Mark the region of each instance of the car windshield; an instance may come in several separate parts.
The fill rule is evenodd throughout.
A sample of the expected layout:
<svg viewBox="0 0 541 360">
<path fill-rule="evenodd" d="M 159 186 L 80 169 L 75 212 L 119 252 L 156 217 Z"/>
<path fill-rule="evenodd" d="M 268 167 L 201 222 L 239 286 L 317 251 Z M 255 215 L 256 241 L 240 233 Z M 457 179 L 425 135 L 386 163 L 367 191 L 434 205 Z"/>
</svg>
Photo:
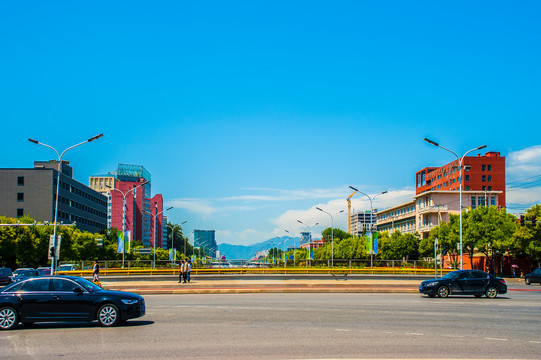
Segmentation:
<svg viewBox="0 0 541 360">
<path fill-rule="evenodd" d="M 445 279 L 447 280 L 452 279 L 460 273 L 460 271 L 453 271 L 443 276 L 441 279 Z"/>
<path fill-rule="evenodd" d="M 91 291 L 98 291 L 103 289 L 90 281 L 83 278 L 77 277 L 73 277 L 72 279 L 80 285 L 84 287 L 86 290 Z"/>
</svg>

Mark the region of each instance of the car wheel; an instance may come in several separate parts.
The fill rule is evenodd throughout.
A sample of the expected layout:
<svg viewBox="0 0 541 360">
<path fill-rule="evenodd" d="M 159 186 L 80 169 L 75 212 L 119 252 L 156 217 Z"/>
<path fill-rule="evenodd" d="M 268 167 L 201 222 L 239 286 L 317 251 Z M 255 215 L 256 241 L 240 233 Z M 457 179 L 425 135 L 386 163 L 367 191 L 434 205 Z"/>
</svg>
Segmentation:
<svg viewBox="0 0 541 360">
<path fill-rule="evenodd" d="M 118 307 L 113 304 L 104 304 L 98 311 L 98 321 L 101 326 L 110 327 L 115 326 L 119 323 L 120 319 L 120 313 Z"/>
<path fill-rule="evenodd" d="M 531 281 L 530 278 L 525 278 L 525 284 L 527 285 L 531 285 Z"/>
<path fill-rule="evenodd" d="M 17 312 L 14 308 L 10 307 L 4 307 L 0 309 L 0 330 L 10 330 L 14 328 L 18 325 L 19 321 L 19 317 Z"/>
<path fill-rule="evenodd" d="M 437 289 L 437 293 L 439 297 L 444 298 L 448 297 L 449 293 L 449 291 L 448 287 L 444 286 L 442 286 Z"/>
<path fill-rule="evenodd" d="M 498 293 L 497 289 L 493 286 L 489 286 L 486 290 L 485 294 L 487 298 L 491 298 L 492 299 L 496 297 Z"/>
</svg>

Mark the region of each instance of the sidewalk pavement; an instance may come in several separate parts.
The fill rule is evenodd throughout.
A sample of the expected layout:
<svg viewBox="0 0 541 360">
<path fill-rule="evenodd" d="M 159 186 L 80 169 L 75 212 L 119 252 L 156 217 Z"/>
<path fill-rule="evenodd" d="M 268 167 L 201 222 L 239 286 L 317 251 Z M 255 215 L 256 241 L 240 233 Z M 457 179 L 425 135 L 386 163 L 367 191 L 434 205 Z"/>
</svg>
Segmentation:
<svg viewBox="0 0 541 360">
<path fill-rule="evenodd" d="M 275 280 L 256 279 L 250 280 L 236 280 L 226 279 L 222 280 L 194 278 L 190 283 L 178 283 L 177 279 L 154 281 L 156 280 L 122 281 L 102 279 L 102 287 L 109 290 L 119 290 L 133 292 L 140 294 L 187 294 L 240 293 L 416 293 L 421 280 L 407 280 L 369 279 L 363 280 L 342 278 L 323 280 L 301 279 Z"/>
</svg>

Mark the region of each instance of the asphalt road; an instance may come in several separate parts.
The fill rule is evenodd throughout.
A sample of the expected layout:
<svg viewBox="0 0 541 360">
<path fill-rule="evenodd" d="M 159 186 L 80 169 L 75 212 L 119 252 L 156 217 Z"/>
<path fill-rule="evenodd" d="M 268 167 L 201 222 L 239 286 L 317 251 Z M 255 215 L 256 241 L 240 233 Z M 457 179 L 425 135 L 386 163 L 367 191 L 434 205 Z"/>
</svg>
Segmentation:
<svg viewBox="0 0 541 360">
<path fill-rule="evenodd" d="M 147 313 L 143 318 L 132 320 L 117 328 L 101 328 L 96 324 L 40 324 L 11 331 L 0 332 L 0 359 L 166 359 L 177 358 L 204 359 L 332 359 L 339 358 L 356 359 L 379 358 L 454 358 L 470 359 L 491 358 L 541 359 L 541 286 L 525 288 L 521 287 L 495 299 L 464 297 L 452 297 L 445 299 L 433 299 L 416 294 L 279 294 L 146 295 Z"/>
</svg>

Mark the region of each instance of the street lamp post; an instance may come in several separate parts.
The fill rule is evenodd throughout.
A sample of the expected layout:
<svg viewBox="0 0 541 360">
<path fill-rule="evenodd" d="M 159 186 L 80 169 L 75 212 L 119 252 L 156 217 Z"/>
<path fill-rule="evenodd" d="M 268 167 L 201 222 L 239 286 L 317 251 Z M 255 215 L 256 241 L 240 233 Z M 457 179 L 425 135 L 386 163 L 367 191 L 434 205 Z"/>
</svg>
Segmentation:
<svg viewBox="0 0 541 360">
<path fill-rule="evenodd" d="M 37 140 L 29 138 L 28 141 L 40 145 L 50 148 L 57 154 L 59 160 L 57 181 L 56 194 L 55 204 L 54 219 L 53 242 L 53 246 L 55 250 L 54 256 L 52 258 L 52 274 L 56 273 L 56 263 L 58 259 L 56 258 L 57 240 L 57 220 L 58 206 L 59 192 L 60 178 L 60 174 L 62 174 L 62 159 L 65 153 L 69 150 L 89 142 L 91 142 L 100 138 L 103 137 L 103 134 L 99 134 L 88 139 L 82 142 L 67 148 L 60 155 L 55 148 L 49 145 L 42 143 Z"/>
<path fill-rule="evenodd" d="M 460 158 L 456 153 L 451 150 L 446 148 L 431 140 L 426 138 L 422 139 L 430 144 L 443 149 L 453 154 L 457 159 L 459 163 L 459 201 L 460 233 L 460 270 L 464 269 L 463 268 L 463 250 L 462 227 L 462 198 L 463 168 L 462 163 L 467 154 L 473 151 L 480 150 L 486 147 L 488 145 L 482 145 L 468 151 Z"/>
<path fill-rule="evenodd" d="M 326 211 L 325 211 L 318 207 L 316 207 L 316 209 L 327 214 L 331 217 L 331 261 L 331 267 L 335 266 L 334 265 L 334 236 L 333 231 L 334 227 L 333 222 L 333 215 L 332 215 Z M 335 216 L 345 211 L 343 210 L 342 210 L 335 214 Z"/>
<path fill-rule="evenodd" d="M 160 212 L 158 212 L 154 215 L 152 215 L 152 213 L 145 210 L 148 213 L 152 216 L 154 217 L 154 241 L 153 248 L 154 246 L 153 263 L 153 268 L 155 268 L 156 254 L 156 239 L 157 227 L 156 225 L 157 221 L 157 216 L 173 208 L 173 206 L 170 207 Z"/>
<path fill-rule="evenodd" d="M 123 236 L 125 236 L 126 228 L 126 200 L 127 196 L 130 192 L 134 191 L 138 188 L 150 182 L 150 180 L 146 180 L 141 184 L 135 187 L 134 187 L 126 192 L 123 192 L 122 190 L 115 188 L 110 187 L 112 186 L 106 185 L 104 186 L 110 189 L 118 191 L 122 194 L 123 198 L 123 213 L 122 226 Z M 122 253 L 122 268 L 124 268 L 125 256 L 125 247 Z"/>
<path fill-rule="evenodd" d="M 368 195 L 362 192 L 351 186 L 348 186 L 352 189 L 366 196 L 369 200 L 371 205 L 370 220 L 370 231 L 371 237 L 370 235 L 371 247 L 370 251 L 371 259 L 371 270 L 373 267 L 373 252 L 374 254 L 373 248 L 374 244 L 373 239 L 373 232 L 372 234 L 373 228 L 373 200 L 379 195 L 386 194 L 387 192 L 388 191 L 384 191 L 375 195 L 371 197 Z"/>
<path fill-rule="evenodd" d="M 307 261 L 306 263 L 308 267 L 308 259 L 312 260 L 311 259 L 311 242 L 309 238 L 308 245 L 308 251 Z M 299 220 L 296 221 L 305 226 L 306 226 L 305 229 L 308 228 L 311 235 L 311 226 L 307 225 L 308 224 L 306 224 Z M 315 226 L 319 224 L 317 221 L 316 223 L 312 225 L 313 226 Z"/>
</svg>

